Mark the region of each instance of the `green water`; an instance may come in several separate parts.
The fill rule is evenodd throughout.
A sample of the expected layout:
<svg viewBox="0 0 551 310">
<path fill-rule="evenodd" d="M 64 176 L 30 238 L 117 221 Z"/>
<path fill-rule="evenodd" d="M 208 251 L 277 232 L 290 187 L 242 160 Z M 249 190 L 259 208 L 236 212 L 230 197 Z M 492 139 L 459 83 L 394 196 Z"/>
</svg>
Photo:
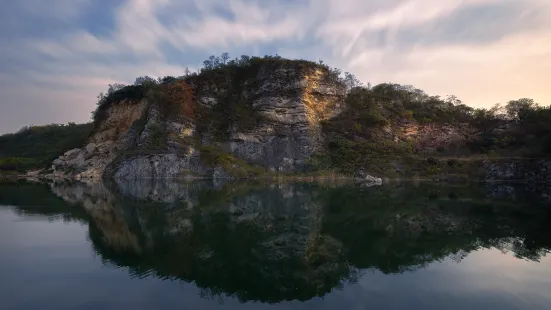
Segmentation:
<svg viewBox="0 0 551 310">
<path fill-rule="evenodd" d="M 144 180 L 130 183 L 89 185 L 81 184 L 0 183 L 0 309 L 418 309 L 551 309 L 551 207 L 544 190 L 506 184 L 479 184 L 472 186 L 446 186 L 439 184 L 397 184 L 371 187 L 303 184 L 229 184 L 156 182 Z"/>
</svg>

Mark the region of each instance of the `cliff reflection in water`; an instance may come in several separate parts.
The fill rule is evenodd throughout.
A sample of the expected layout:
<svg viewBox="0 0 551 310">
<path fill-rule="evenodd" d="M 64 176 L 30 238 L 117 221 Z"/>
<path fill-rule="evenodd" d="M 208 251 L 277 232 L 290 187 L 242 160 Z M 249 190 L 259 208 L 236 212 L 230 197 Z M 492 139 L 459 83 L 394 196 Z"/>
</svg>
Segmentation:
<svg viewBox="0 0 551 310">
<path fill-rule="evenodd" d="M 519 257 L 537 261 L 551 249 L 551 207 L 537 195 L 510 186 L 492 185 L 477 188 L 461 187 L 394 185 L 366 188 L 354 186 L 330 186 L 310 184 L 228 184 L 216 187 L 209 183 L 173 183 L 165 181 L 142 180 L 138 182 L 90 185 L 82 184 L 51 184 L 49 193 L 44 185 L 18 184 L 0 188 L 0 204 L 16 205 L 20 212 L 45 214 L 88 223 L 90 239 L 95 250 L 106 262 L 127 268 L 133 276 L 149 276 L 193 282 L 208 295 L 234 296 L 243 301 L 279 302 L 285 300 L 305 300 L 324 295 L 348 281 L 355 281 L 365 269 L 376 268 L 385 273 L 401 273 L 415 270 L 435 261 L 450 257 L 459 261 L 473 251 L 483 247 L 494 247 L 513 252 Z"/>
</svg>

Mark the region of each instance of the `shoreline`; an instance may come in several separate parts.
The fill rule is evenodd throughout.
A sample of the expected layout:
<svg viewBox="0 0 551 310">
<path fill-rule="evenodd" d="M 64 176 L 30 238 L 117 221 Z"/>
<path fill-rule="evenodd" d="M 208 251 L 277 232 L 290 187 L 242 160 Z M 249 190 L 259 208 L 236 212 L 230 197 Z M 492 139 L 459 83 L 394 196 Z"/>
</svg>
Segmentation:
<svg viewBox="0 0 551 310">
<path fill-rule="evenodd" d="M 405 177 L 399 178 L 381 177 L 383 178 L 374 177 L 363 179 L 354 176 L 338 175 L 333 176 L 321 175 L 280 175 L 268 176 L 246 177 L 238 177 L 220 178 L 193 176 L 174 177 L 147 178 L 125 179 L 118 179 L 119 181 L 130 182 L 141 180 L 172 181 L 177 182 L 214 181 L 236 182 L 257 181 L 310 182 L 317 183 L 336 182 L 350 184 L 350 183 L 382 185 L 382 184 L 408 182 L 421 182 L 425 183 L 438 182 L 443 182 L 447 184 L 499 183 L 522 184 L 536 184 L 538 185 L 551 184 L 551 182 L 537 182 L 519 179 L 482 179 L 478 177 L 469 177 L 466 175 L 459 176 L 455 175 L 428 177 Z M 96 183 L 107 181 L 114 181 L 114 178 L 82 178 L 52 177 L 47 174 L 0 174 L 0 181 L 10 181 L 49 182 L 73 182 Z"/>
</svg>

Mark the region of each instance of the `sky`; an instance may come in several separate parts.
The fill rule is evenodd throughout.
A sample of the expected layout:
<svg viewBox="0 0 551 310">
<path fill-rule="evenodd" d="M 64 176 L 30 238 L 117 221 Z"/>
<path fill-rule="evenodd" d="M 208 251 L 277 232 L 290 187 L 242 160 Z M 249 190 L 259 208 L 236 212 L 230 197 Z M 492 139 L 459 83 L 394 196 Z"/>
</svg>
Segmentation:
<svg viewBox="0 0 551 310">
<path fill-rule="evenodd" d="M 111 83 L 132 83 L 137 76 L 183 75 L 185 66 L 195 72 L 209 56 L 228 52 L 230 56 L 278 54 L 283 57 L 323 61 L 331 66 L 354 73 L 362 82 L 374 85 L 385 82 L 413 85 L 433 95 L 455 95 L 466 104 L 476 107 L 486 107 L 524 97 L 532 98 L 544 105 L 551 105 L 551 0 L 124 0 L 20 0 L 3 3 L 0 17 L 0 133 L 13 132 L 24 126 L 45 124 L 89 121 L 97 101 L 96 97 Z"/>
</svg>

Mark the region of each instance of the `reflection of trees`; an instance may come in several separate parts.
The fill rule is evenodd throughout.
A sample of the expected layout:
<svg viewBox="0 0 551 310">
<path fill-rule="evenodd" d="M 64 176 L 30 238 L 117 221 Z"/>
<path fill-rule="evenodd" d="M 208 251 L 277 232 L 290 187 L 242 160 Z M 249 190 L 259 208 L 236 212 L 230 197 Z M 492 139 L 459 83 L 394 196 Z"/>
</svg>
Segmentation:
<svg viewBox="0 0 551 310">
<path fill-rule="evenodd" d="M 58 219 L 62 219 L 66 221 L 77 221 L 88 222 L 88 217 L 85 211 L 81 208 L 73 208 L 62 198 L 52 194 L 50 187 L 46 184 L 39 184 L 15 181 L 6 181 L 0 180 L 0 205 L 11 206 L 15 206 L 15 211 L 21 214 L 36 215 L 42 215 Z"/>
<path fill-rule="evenodd" d="M 484 192 L 463 188 L 386 186 L 366 189 L 349 186 L 328 188 L 312 185 L 269 185 L 245 184 L 215 188 L 204 183 L 184 184 L 144 181 L 136 183 L 103 186 L 65 185 L 51 186 L 56 195 L 72 203 L 79 203 L 82 208 L 67 205 L 38 185 L 21 185 L 15 188 L 0 189 L 0 204 L 15 204 L 23 213 L 28 210 L 49 215 L 59 214 L 89 222 L 89 235 L 95 249 L 102 258 L 114 264 L 127 267 L 133 275 L 177 279 L 195 283 L 206 296 L 235 296 L 242 300 L 256 300 L 267 302 L 298 299 L 303 300 L 324 295 L 345 281 L 355 281 L 361 269 L 376 268 L 386 273 L 398 273 L 420 268 L 434 261 L 448 257 L 459 262 L 472 251 L 482 247 L 493 247 L 514 252 L 518 257 L 537 260 L 550 249 L 551 229 L 546 225 L 551 219 L 551 210 L 531 200 L 487 199 Z M 25 200 L 29 191 L 40 195 L 34 203 Z M 39 201 L 46 201 L 42 210 Z"/>
<path fill-rule="evenodd" d="M 320 218 L 319 209 L 310 193 L 287 186 L 283 188 L 252 189 L 245 195 L 241 195 L 243 188 L 224 188 L 220 190 L 220 197 L 205 196 L 199 193 L 184 204 L 140 203 L 126 197 L 120 197 L 119 205 L 125 206 L 120 213 L 132 217 L 127 226 L 133 227 L 138 240 L 142 240 L 142 253 L 123 252 L 104 242 L 106 231 L 94 222 L 90 224 L 90 236 L 98 253 L 115 264 L 129 267 L 134 275 L 154 274 L 159 277 L 192 281 L 208 295 L 232 294 L 242 300 L 261 300 L 267 302 L 275 302 L 283 300 L 306 300 L 316 296 L 323 296 L 342 281 L 352 276 L 352 270 L 343 255 L 342 244 L 331 237 L 319 233 Z M 231 193 L 239 194 L 232 197 Z"/>
<path fill-rule="evenodd" d="M 499 249 L 511 251 L 518 257 L 537 260 L 551 248 L 551 229 L 547 225 L 551 219 L 551 210 L 542 205 L 537 206 L 532 199 L 527 203 L 505 199 L 487 199 L 483 193 L 463 188 L 449 189 L 436 187 L 406 188 L 382 188 L 366 191 L 358 191 L 352 188 L 341 188 L 332 190 L 325 198 L 326 210 L 324 228 L 323 232 L 341 241 L 348 251 L 348 258 L 353 265 L 359 268 L 376 268 L 387 273 L 397 273 L 422 267 L 431 262 L 449 257 L 459 262 L 470 252 L 479 248 L 495 247 Z M 341 227 L 349 227 L 345 231 Z"/>
</svg>

